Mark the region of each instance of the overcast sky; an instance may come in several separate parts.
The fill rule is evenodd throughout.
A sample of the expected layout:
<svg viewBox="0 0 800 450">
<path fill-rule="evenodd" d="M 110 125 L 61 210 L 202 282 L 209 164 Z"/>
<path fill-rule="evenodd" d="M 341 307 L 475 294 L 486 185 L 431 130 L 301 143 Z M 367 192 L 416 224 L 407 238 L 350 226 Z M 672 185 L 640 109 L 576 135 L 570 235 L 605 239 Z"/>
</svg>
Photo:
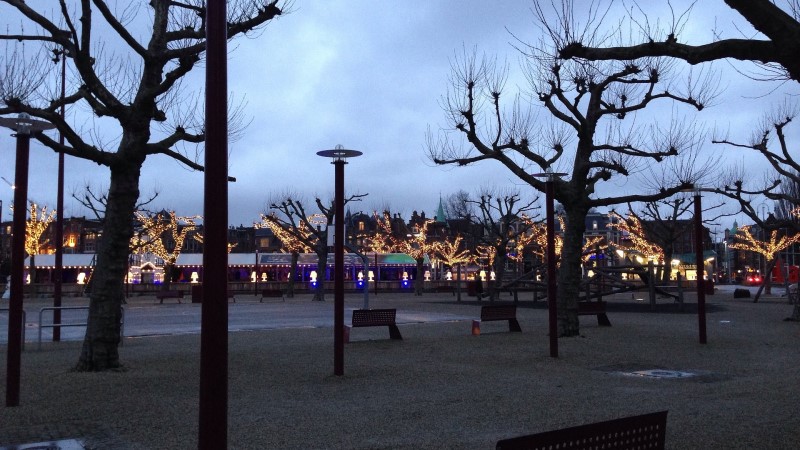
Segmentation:
<svg viewBox="0 0 800 450">
<path fill-rule="evenodd" d="M 242 138 L 231 144 L 230 174 L 238 179 L 230 185 L 230 224 L 248 226 L 257 221 L 272 196 L 291 191 L 310 201 L 317 195 L 330 199 L 333 191 L 333 166 L 315 152 L 341 145 L 364 152 L 346 166 L 347 193 L 369 193 L 361 203 L 349 206 L 353 212 L 378 210 L 387 207 L 408 217 L 414 209 L 433 216 L 439 199 L 462 189 L 472 193 L 483 187 L 518 187 L 526 198 L 537 195 L 497 163 L 485 162 L 469 167 L 436 167 L 426 158 L 425 131 L 449 125 L 439 102 L 449 87 L 450 61 L 465 46 L 508 60 L 513 71 L 507 88 L 514 91 L 523 80 L 518 71 L 519 53 L 510 45 L 514 40 L 509 31 L 526 41 L 535 41 L 539 35 L 529 0 L 490 2 L 477 0 L 455 1 L 295 0 L 292 12 L 275 21 L 253 39 L 240 38 L 230 43 L 229 86 L 233 98 L 245 98 L 245 113 L 251 121 Z M 765 109 L 797 91 L 796 84 L 757 83 L 735 73 L 724 63 L 719 65 L 725 90 L 717 105 L 696 116 L 710 124 L 732 129 L 741 140 L 746 140 Z M 181 215 L 202 214 L 202 173 L 188 171 L 165 156 L 150 157 L 144 165 L 141 187 L 143 195 L 156 190 L 161 194 L 151 208 L 175 209 Z M 692 43 L 709 42 L 715 27 L 727 37 L 739 37 L 732 20 L 747 33 L 747 23 L 737 18 L 721 0 L 705 0 L 696 5 L 682 40 Z M 57 155 L 35 143 L 32 148 L 30 199 L 55 207 Z M 88 183 L 107 188 L 108 171 L 103 167 L 68 157 L 66 189 L 68 193 Z M 14 143 L 8 132 L 0 132 L 0 176 L 13 182 Z M 88 214 L 68 197 L 66 215 Z M 745 161 L 745 153 L 726 149 L 725 161 Z M 763 167 L 762 162 L 747 162 L 755 177 Z M 11 191 L 3 188 L 0 198 L 6 205 L 11 202 Z M 201 82 L 204 68 L 198 68 L 191 79 Z M 658 2 L 658 11 L 665 12 L 666 2 Z M 4 220 L 11 216 L 5 206 Z M 611 28 L 616 19 L 606 21 Z"/>
</svg>

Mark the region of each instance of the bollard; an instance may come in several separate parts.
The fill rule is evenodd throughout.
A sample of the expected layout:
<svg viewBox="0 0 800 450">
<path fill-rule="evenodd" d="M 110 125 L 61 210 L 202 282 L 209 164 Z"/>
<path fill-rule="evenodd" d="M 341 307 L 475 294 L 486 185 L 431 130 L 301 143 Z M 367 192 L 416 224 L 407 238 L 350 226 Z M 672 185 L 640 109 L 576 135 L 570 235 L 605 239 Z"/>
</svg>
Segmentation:
<svg viewBox="0 0 800 450">
<path fill-rule="evenodd" d="M 472 323 L 472 336 L 476 336 L 480 335 L 480 325 L 481 321 L 479 320 L 473 320 Z"/>
</svg>

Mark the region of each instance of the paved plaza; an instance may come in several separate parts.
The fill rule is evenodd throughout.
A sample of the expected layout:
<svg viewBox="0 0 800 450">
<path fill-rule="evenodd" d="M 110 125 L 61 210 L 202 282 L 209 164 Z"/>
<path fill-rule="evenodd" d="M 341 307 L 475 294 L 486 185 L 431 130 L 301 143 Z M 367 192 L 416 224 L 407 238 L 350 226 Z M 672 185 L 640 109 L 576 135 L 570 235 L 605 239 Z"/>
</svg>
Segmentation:
<svg viewBox="0 0 800 450">
<path fill-rule="evenodd" d="M 498 439 L 648 412 L 668 410 L 667 447 L 673 449 L 741 448 L 792 449 L 800 447 L 800 403 L 795 399 L 800 372 L 800 324 L 782 321 L 792 312 L 784 297 L 769 297 L 754 305 L 750 299 L 734 299 L 731 290 L 722 286 L 708 299 L 708 344 L 698 344 L 694 296 L 688 295 L 684 313 L 670 299 L 660 299 L 656 311 L 629 293 L 608 300 L 612 327 L 599 327 L 593 317 L 581 317 L 581 337 L 559 339 L 559 358 L 548 356 L 547 309 L 523 295 L 518 313 L 523 333 L 510 333 L 503 323 L 482 323 L 480 336 L 471 335 L 472 320 L 480 316 L 480 305 L 468 296 L 459 304 L 451 294 L 381 294 L 369 297 L 372 308 L 397 308 L 402 341 L 389 340 L 387 328 L 355 328 L 345 349 L 345 373 L 341 378 L 333 375 L 332 295 L 326 303 L 312 302 L 308 296 L 259 303 L 255 296 L 240 296 L 230 306 L 231 325 L 229 363 L 229 447 L 239 449 L 287 448 L 398 449 L 427 448 L 491 449 Z M 131 298 L 126 308 L 126 337 L 120 352 L 126 370 L 112 373 L 71 373 L 80 349 L 80 341 L 45 342 L 39 351 L 35 344 L 36 307 L 47 306 L 49 299 L 26 300 L 28 345 L 22 356 L 21 406 L 0 408 L 0 447 L 62 439 L 97 449 L 188 449 L 197 447 L 200 304 L 157 304 L 152 297 Z M 363 296 L 347 294 L 346 310 L 361 308 Z M 5 327 L 8 313 L 0 313 L 0 326 Z M 0 374 L 5 380 L 5 363 Z"/>
</svg>

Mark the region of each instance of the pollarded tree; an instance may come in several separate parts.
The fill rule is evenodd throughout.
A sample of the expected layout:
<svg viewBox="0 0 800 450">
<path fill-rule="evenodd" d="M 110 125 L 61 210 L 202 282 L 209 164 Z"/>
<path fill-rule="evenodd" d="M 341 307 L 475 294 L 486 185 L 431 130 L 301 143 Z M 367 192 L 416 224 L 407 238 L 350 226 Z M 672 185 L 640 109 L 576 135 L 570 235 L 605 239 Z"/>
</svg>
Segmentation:
<svg viewBox="0 0 800 450">
<path fill-rule="evenodd" d="M 54 210 L 48 211 L 46 206 L 39 208 L 36 203 L 30 202 L 29 217 L 26 222 L 25 251 L 30 257 L 29 272 L 31 278 L 31 282 L 35 284 L 35 255 L 39 254 L 43 245 L 48 243 L 42 239 L 43 235 L 53 221 L 56 213 Z"/>
<path fill-rule="evenodd" d="M 291 254 L 290 271 L 287 286 L 286 296 L 290 298 L 294 298 L 294 290 L 299 254 L 311 251 L 312 247 L 306 244 L 311 239 L 311 231 L 305 225 L 303 221 L 299 222 L 295 228 L 291 228 L 291 223 L 281 222 L 275 214 L 267 215 L 261 214 L 261 223 L 254 224 L 256 228 L 268 227 L 281 242 L 282 249 Z"/>
<path fill-rule="evenodd" d="M 150 253 L 164 261 L 164 278 L 163 289 L 168 291 L 175 275 L 175 265 L 182 250 L 184 241 L 197 226 L 196 220 L 202 218 L 198 216 L 185 217 L 177 216 L 175 211 L 164 211 L 151 215 L 137 211 L 135 215 L 141 226 L 142 233 L 138 237 L 137 247 L 139 247 L 141 252 Z"/>
<path fill-rule="evenodd" d="M 624 46 L 600 47 L 601 43 L 592 40 L 599 35 L 592 33 L 582 33 L 558 34 L 557 50 L 560 57 L 565 59 L 578 58 L 595 61 L 604 60 L 619 60 L 626 61 L 649 57 L 664 57 L 679 58 L 691 64 L 698 64 L 723 59 L 731 59 L 754 62 L 762 67 L 764 73 L 759 78 L 800 80 L 800 3 L 796 0 L 789 0 L 778 2 L 767 0 L 724 0 L 726 4 L 744 18 L 761 36 L 754 36 L 735 24 L 735 32 L 744 34 L 742 38 L 720 38 L 719 32 L 714 32 L 714 41 L 698 44 L 688 44 L 680 43 L 682 29 L 689 17 L 688 11 L 680 14 L 679 20 L 672 20 L 672 29 L 664 30 L 638 26 L 641 22 L 654 23 L 640 18 L 632 18 L 642 32 L 639 42 Z M 574 8 L 573 1 L 565 1 L 567 10 Z M 592 25 L 597 28 L 599 22 Z"/>
<path fill-rule="evenodd" d="M 508 254 L 520 236 L 527 234 L 533 224 L 527 213 L 538 208 L 534 205 L 538 199 L 523 201 L 518 193 L 512 193 L 495 197 L 489 192 L 485 192 L 480 195 L 480 201 L 469 200 L 475 205 L 479 212 L 475 219 L 483 229 L 482 243 L 484 247 L 488 247 L 486 252 L 490 257 L 490 268 L 495 272 L 495 279 L 488 282 L 488 296 L 490 301 L 496 300 L 499 294 L 499 289 L 503 282 L 506 264 L 508 260 Z"/>
<path fill-rule="evenodd" d="M 406 254 L 415 260 L 417 277 L 414 281 L 414 294 L 420 297 L 424 291 L 424 284 L 422 275 L 424 266 L 424 259 L 436 250 L 436 246 L 435 242 L 430 240 L 428 234 L 428 227 L 435 221 L 432 219 L 425 219 L 419 223 L 416 230 L 409 234 L 401 235 L 395 233 L 393 246 L 395 250 Z"/>
<path fill-rule="evenodd" d="M 800 234 L 793 231 L 789 234 L 779 233 L 779 230 L 771 230 L 769 240 L 763 240 L 756 237 L 751 234 L 750 227 L 746 226 L 740 228 L 735 237 L 735 242 L 730 245 L 731 248 L 753 252 L 764 256 L 767 266 L 763 280 L 754 298 L 754 302 L 757 302 L 761 293 L 765 286 L 769 289 L 769 275 L 774 267 L 778 253 L 786 249 L 800 241 Z"/>
<path fill-rule="evenodd" d="M 526 73 L 534 99 L 550 119 L 542 129 L 534 129 L 543 121 L 535 119 L 534 105 L 524 105 L 520 95 L 511 95 L 511 105 L 506 105 L 505 83 L 507 70 L 487 59 L 479 60 L 475 54 L 466 54 L 453 64 L 451 92 L 442 100 L 452 125 L 437 137 L 429 136 L 429 156 L 437 164 L 466 165 L 488 160 L 498 161 L 518 178 L 540 192 L 545 192 L 546 184 L 535 172 L 569 170 L 566 178 L 553 180 L 555 200 L 562 205 L 567 219 L 558 282 L 558 323 L 560 336 L 576 336 L 579 332 L 577 309 L 585 219 L 590 209 L 637 201 L 654 201 L 672 196 L 695 182 L 700 174 L 685 171 L 657 186 L 641 186 L 638 191 L 621 192 L 617 186 L 648 182 L 640 176 L 646 166 L 681 158 L 684 153 L 696 150 L 696 130 L 673 123 L 662 129 L 654 119 L 647 134 L 640 124 L 648 119 L 637 118 L 639 112 L 653 104 L 678 103 L 700 110 L 713 92 L 707 83 L 689 84 L 684 91 L 670 84 L 670 65 L 654 60 L 643 60 L 636 63 L 580 64 L 574 61 L 559 61 L 556 48 L 544 43 L 527 46 L 522 54 L 527 58 Z M 545 27 L 548 20 L 535 2 L 540 21 Z M 468 145 L 454 142 L 453 134 Z M 562 24 L 566 29 L 573 25 L 565 20 Z"/>
<path fill-rule="evenodd" d="M 53 123 L 65 138 L 64 145 L 41 132 L 33 137 L 55 151 L 94 162 L 109 169 L 110 177 L 102 239 L 99 243 L 85 339 L 76 370 L 100 371 L 119 367 L 120 307 L 123 301 L 129 242 L 133 234 L 132 220 L 139 195 L 140 173 L 145 160 L 152 155 L 165 155 L 192 169 L 202 170 L 195 147 L 205 140 L 201 93 L 183 92 L 181 81 L 202 61 L 206 48 L 206 2 L 202 0 L 133 2 L 69 1 L 32 3 L 21 0 L 4 0 L 3 16 L 22 24 L 19 34 L 4 28 L 0 38 L 15 46 L 0 62 L 0 115 L 23 113 Z M 235 0 L 228 2 L 227 38 L 232 39 L 257 30 L 281 14 L 286 2 L 278 0 Z M 62 98 L 55 87 L 61 71 L 50 60 L 64 58 L 68 61 L 71 82 Z M 88 109 L 97 119 L 88 120 L 75 111 Z M 64 118 L 58 113 L 64 105 L 69 114 Z"/>
<path fill-rule="evenodd" d="M 460 234 L 452 238 L 446 237 L 442 240 L 434 243 L 435 248 L 434 252 L 443 263 L 451 268 L 456 268 L 456 287 L 457 301 L 461 301 L 461 268 L 463 264 L 468 263 L 474 260 L 474 256 L 463 244 L 463 238 Z"/>
<path fill-rule="evenodd" d="M 325 301 L 324 283 L 329 251 L 328 240 L 329 229 L 333 224 L 335 213 L 335 205 L 333 200 L 324 204 L 320 198 L 315 198 L 315 203 L 319 212 L 314 214 L 308 214 L 302 201 L 287 197 L 270 205 L 270 209 L 274 210 L 277 214 L 267 215 L 262 214 L 262 218 L 270 221 L 279 226 L 298 241 L 315 252 L 318 258 L 317 271 L 320 280 L 314 293 L 313 301 Z M 345 204 L 359 200 L 368 194 L 355 194 L 344 199 Z"/>
</svg>

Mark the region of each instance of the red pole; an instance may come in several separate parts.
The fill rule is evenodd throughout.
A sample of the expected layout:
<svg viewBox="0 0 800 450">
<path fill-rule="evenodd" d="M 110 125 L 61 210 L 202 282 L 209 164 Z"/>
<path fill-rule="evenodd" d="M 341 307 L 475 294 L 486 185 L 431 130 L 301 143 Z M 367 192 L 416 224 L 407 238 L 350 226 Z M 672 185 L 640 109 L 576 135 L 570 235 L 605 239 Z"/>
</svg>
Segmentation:
<svg viewBox="0 0 800 450">
<path fill-rule="evenodd" d="M 698 319 L 699 341 L 702 345 L 707 343 L 706 326 L 705 296 L 704 277 L 703 241 L 702 222 L 702 214 L 701 197 L 699 191 L 694 194 L 695 246 L 696 244 L 696 261 L 697 283 L 697 297 Z"/>
<path fill-rule="evenodd" d="M 228 416 L 228 331 L 227 268 L 228 175 L 227 144 L 228 137 L 227 122 L 227 45 L 226 2 L 222 0 L 209 0 L 207 4 L 206 55 L 206 116 L 204 196 L 204 257 L 203 300 L 201 308 L 201 341 L 198 449 L 218 450 L 227 448 Z"/>
<path fill-rule="evenodd" d="M 24 273 L 28 176 L 29 160 L 30 136 L 28 132 L 19 131 L 16 135 L 16 156 L 13 223 L 12 227 L 11 264 L 9 310 L 7 367 L 6 394 L 6 407 L 19 406 L 20 401 L 21 345 Z"/>
<path fill-rule="evenodd" d="M 57 308 L 62 306 L 63 261 L 63 234 L 64 222 L 63 218 L 64 206 L 64 153 L 59 151 L 58 158 L 57 193 L 57 199 L 56 212 L 57 210 L 55 237 L 55 255 L 54 288 L 53 306 Z M 65 76 L 66 54 L 62 52 L 61 83 L 61 99 L 63 100 L 65 96 Z M 61 324 L 61 310 L 56 308 L 53 312 L 53 324 Z M 60 333 L 61 327 L 54 327 L 52 339 L 55 342 L 60 340 Z M 59 144 L 63 146 L 64 142 L 64 137 L 63 133 L 59 131 Z M 65 108 L 62 103 L 60 110 L 60 114 L 63 121 L 65 114 Z"/>
<path fill-rule="evenodd" d="M 546 182 L 546 210 L 547 266 L 548 279 L 547 283 L 548 303 L 549 337 L 550 357 L 558 357 L 557 304 L 556 298 L 557 294 L 556 270 L 554 210 L 554 183 L 551 177 Z"/>
<path fill-rule="evenodd" d="M 344 167 L 345 163 L 344 159 L 334 160 L 335 170 L 335 216 L 334 231 L 335 235 L 334 250 L 335 254 L 334 265 L 334 370 L 335 375 L 340 376 L 344 373 L 344 257 Z"/>
</svg>

